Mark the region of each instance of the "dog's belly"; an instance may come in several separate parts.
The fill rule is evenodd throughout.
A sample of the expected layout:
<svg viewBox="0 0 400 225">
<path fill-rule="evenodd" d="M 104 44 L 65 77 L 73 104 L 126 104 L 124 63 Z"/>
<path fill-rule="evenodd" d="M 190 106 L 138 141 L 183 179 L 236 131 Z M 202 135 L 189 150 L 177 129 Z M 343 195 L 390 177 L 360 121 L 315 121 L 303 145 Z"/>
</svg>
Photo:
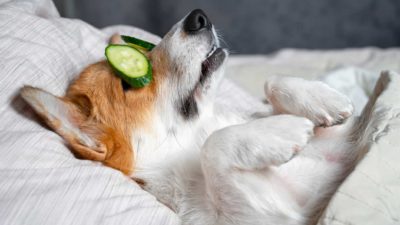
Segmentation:
<svg viewBox="0 0 400 225">
<path fill-rule="evenodd" d="M 238 196 L 242 199 L 242 203 L 241 203 L 243 210 L 249 212 L 242 216 L 247 219 L 252 218 L 257 219 L 251 222 L 254 224 L 296 224 L 303 220 L 301 211 L 301 206 L 297 200 L 298 198 L 295 186 L 290 178 L 281 173 L 278 167 L 271 167 L 255 171 L 242 171 L 234 172 L 232 185 L 238 192 Z M 274 221 L 270 221 L 272 217 Z"/>
<path fill-rule="evenodd" d="M 255 171 L 242 171 L 233 173 L 232 183 L 226 186 L 232 185 L 231 198 L 233 201 L 225 205 L 224 212 L 231 215 L 239 220 L 243 220 L 242 224 L 305 224 L 316 213 L 312 210 L 314 202 L 319 202 L 319 192 L 325 187 L 322 185 L 318 185 L 316 181 L 322 176 L 335 174 L 334 168 L 310 158 L 304 158 L 300 157 L 291 162 L 281 166 Z M 235 206 L 240 205 L 240 210 L 235 211 Z"/>
</svg>

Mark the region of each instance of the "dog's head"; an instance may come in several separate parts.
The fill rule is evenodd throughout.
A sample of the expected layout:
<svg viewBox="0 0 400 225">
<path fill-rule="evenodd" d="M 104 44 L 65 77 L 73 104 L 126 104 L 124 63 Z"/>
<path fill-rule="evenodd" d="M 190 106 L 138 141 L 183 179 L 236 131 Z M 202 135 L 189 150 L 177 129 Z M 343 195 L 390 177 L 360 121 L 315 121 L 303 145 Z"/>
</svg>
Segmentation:
<svg viewBox="0 0 400 225">
<path fill-rule="evenodd" d="M 57 97 L 40 89 L 27 86 L 22 89 L 21 95 L 28 102 L 50 127 L 63 137 L 70 146 L 74 153 L 83 158 L 102 162 L 127 174 L 131 174 L 135 167 L 136 163 L 140 164 L 140 160 L 146 158 L 147 152 L 155 150 L 150 146 L 156 146 L 170 138 L 176 139 L 176 133 L 180 128 L 194 126 L 210 108 L 215 91 L 222 76 L 223 65 L 227 57 L 227 51 L 219 47 L 219 41 L 213 26 L 202 10 L 194 10 L 172 28 L 152 51 L 148 53 L 153 69 L 153 81 L 147 87 L 136 89 L 127 87 L 121 79 L 113 73 L 107 62 L 100 62 L 86 68 L 76 80 L 69 87 L 64 97 Z"/>
</svg>

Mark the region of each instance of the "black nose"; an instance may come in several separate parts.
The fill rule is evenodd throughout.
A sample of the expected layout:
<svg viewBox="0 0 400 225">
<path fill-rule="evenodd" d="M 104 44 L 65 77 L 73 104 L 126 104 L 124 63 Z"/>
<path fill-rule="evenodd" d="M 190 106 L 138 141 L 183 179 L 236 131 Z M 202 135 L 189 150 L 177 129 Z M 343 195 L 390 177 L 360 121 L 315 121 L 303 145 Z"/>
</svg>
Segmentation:
<svg viewBox="0 0 400 225">
<path fill-rule="evenodd" d="M 205 13 L 200 9 L 195 9 L 187 16 L 184 22 L 184 30 L 188 33 L 195 33 L 204 29 L 209 29 L 211 26 L 211 24 Z"/>
</svg>

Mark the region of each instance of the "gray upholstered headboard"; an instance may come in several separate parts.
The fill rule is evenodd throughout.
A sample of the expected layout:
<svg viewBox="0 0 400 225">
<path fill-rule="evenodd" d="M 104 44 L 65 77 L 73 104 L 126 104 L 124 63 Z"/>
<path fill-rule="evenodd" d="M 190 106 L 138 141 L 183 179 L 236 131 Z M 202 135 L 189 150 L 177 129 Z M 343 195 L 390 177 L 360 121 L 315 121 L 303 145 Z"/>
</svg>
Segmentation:
<svg viewBox="0 0 400 225">
<path fill-rule="evenodd" d="M 173 24 L 191 10 L 195 8 L 203 8 L 220 30 L 230 49 L 235 53 L 267 53 L 285 47 L 320 49 L 370 46 L 387 47 L 400 45 L 400 0 L 394 0 L 258 0 L 112 0 L 54 0 L 63 16 L 80 18 L 98 27 L 117 24 L 128 24 L 143 28 L 159 35 L 163 35 Z"/>
</svg>

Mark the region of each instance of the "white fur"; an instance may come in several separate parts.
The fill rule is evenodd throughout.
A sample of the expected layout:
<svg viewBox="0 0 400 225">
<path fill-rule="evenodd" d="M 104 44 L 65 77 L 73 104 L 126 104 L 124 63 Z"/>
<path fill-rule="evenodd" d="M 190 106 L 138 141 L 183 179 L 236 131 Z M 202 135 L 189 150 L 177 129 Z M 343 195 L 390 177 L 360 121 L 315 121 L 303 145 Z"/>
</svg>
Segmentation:
<svg viewBox="0 0 400 225">
<path fill-rule="evenodd" d="M 180 215 L 184 224 L 306 224 L 318 208 L 318 204 L 322 204 L 325 197 L 333 192 L 342 178 L 342 174 L 347 168 L 346 164 L 341 170 L 341 163 L 345 163 L 346 151 L 351 151 L 349 144 L 344 143 L 351 126 L 339 126 L 335 128 L 318 128 L 327 130 L 333 137 L 325 138 L 312 137 L 314 125 L 310 120 L 292 115 L 279 115 L 247 122 L 243 122 L 239 114 L 234 120 L 232 115 L 220 114 L 205 116 L 198 125 L 180 126 L 169 139 L 165 133 L 163 138 L 154 139 L 162 142 L 157 151 L 142 145 L 139 154 L 150 155 L 153 161 L 150 165 L 138 159 L 138 170 L 133 176 L 146 180 L 147 184 L 144 188 L 150 192 Z M 322 86 L 335 101 L 340 101 L 341 95 L 332 96 L 330 88 Z M 291 101 L 293 108 L 298 109 L 303 106 Z M 352 108 L 345 97 L 345 107 Z M 314 119 L 313 111 L 307 109 Z M 325 111 L 333 111 L 328 107 Z"/>
</svg>

